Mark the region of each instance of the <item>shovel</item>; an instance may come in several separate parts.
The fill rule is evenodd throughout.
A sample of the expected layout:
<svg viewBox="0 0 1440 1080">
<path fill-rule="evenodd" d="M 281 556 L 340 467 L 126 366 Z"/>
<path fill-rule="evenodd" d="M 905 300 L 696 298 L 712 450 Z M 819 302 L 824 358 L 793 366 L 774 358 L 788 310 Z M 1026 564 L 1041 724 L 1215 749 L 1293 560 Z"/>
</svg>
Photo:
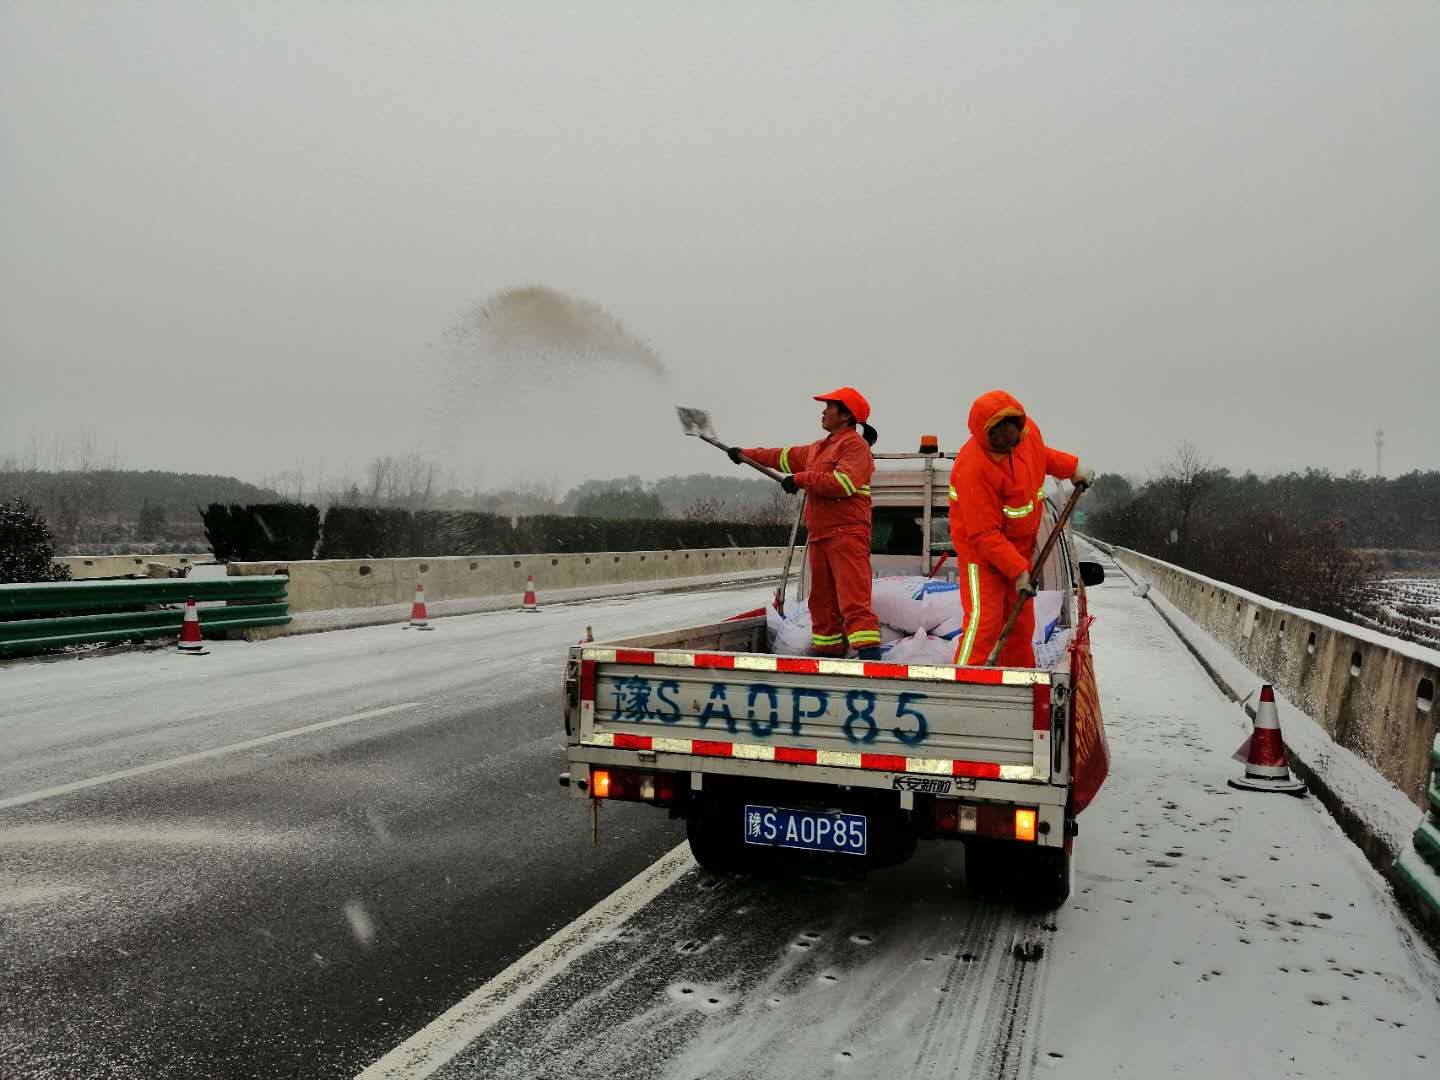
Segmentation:
<svg viewBox="0 0 1440 1080">
<path fill-rule="evenodd" d="M 709 411 L 681 406 L 677 406 L 677 414 L 686 435 L 697 437 L 725 451 L 728 455 L 729 447 L 715 437 Z M 784 612 L 785 596 L 797 542 L 799 527 L 804 514 L 805 498 L 802 494 L 792 526 L 789 549 L 775 598 L 775 608 L 783 616 Z M 782 481 L 785 475 L 741 455 L 741 461 L 777 482 Z"/>
<path fill-rule="evenodd" d="M 1031 569 L 1032 580 L 1039 574 L 1060 534 L 1066 526 L 1072 513 L 1076 506 L 1084 488 L 1077 486 L 1073 490 L 1054 527 L 1041 549 Z M 1033 599 L 1033 594 L 1019 596 L 1016 606 L 1009 615 L 995 644 L 985 662 L 986 667 L 994 666 L 1005 643 L 1026 603 Z"/>
<path fill-rule="evenodd" d="M 677 405 L 676 410 L 685 434 L 696 437 L 728 453 L 729 446 L 716 438 L 708 411 Z M 784 479 L 784 474 L 769 468 L 741 455 L 741 461 L 778 483 Z"/>
<path fill-rule="evenodd" d="M 788 552 L 775 598 L 775 606 L 778 613 L 783 616 L 785 612 L 785 597 L 797 542 L 799 528 L 803 517 L 805 506 L 805 496 L 802 492 L 792 526 Z"/>
</svg>

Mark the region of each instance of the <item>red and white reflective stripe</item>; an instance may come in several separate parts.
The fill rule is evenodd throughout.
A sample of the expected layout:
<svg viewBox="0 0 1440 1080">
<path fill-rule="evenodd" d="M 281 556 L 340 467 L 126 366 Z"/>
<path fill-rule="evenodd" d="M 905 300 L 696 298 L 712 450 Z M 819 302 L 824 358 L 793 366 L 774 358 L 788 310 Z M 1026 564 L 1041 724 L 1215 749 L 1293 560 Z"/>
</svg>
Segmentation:
<svg viewBox="0 0 1440 1080">
<path fill-rule="evenodd" d="M 582 745 L 627 750 L 637 750 L 769 762 L 988 779 L 1027 781 L 1034 779 L 1037 772 L 1032 765 L 1011 765 L 940 758 L 926 758 L 844 751 L 834 751 L 755 744 L 634 735 L 621 732 L 595 732 L 581 740 Z"/>
<path fill-rule="evenodd" d="M 802 674 L 827 674 L 853 677 L 909 679 L 983 685 L 1024 686 L 1050 686 L 1051 680 L 1049 672 L 1017 669 L 896 664 L 861 660 L 790 657 L 742 653 L 711 653 L 677 650 L 654 650 L 611 648 L 584 648 L 581 659 L 592 662 Z"/>
</svg>

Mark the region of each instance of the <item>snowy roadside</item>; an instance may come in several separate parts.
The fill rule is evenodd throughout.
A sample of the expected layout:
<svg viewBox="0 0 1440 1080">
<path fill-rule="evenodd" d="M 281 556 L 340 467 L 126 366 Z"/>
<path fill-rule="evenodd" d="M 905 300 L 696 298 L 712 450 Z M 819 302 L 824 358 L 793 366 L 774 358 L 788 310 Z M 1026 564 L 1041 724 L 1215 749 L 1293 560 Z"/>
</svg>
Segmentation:
<svg viewBox="0 0 1440 1080">
<path fill-rule="evenodd" d="M 1276 702 L 1292 768 L 1306 782 L 1350 839 L 1384 878 L 1399 886 L 1402 872 L 1395 863 L 1411 850 L 1411 838 L 1424 813 L 1362 757 L 1335 742 L 1323 728 L 1277 689 Z M 1265 682 L 1152 584 L 1146 597 L 1230 700 L 1240 703 L 1249 718 L 1254 719 L 1256 690 Z M 1416 921 L 1432 938 L 1438 930 L 1423 913 L 1416 911 Z M 1149 581 L 1141 572 L 1122 567 L 1132 580 Z"/>
<path fill-rule="evenodd" d="M 1112 756 L 1111 774 L 1095 803 L 1081 816 L 1076 851 L 1076 894 L 1060 915 L 1043 1004 L 1044 1029 L 1034 1075 L 1094 1080 L 1117 1076 L 1334 1077 L 1433 1077 L 1440 1053 L 1434 1032 L 1440 1015 L 1440 966 L 1410 931 L 1385 883 L 1351 845 L 1316 800 L 1233 790 L 1225 782 L 1243 768 L 1229 757 L 1249 724 L 1153 615 L 1173 616 L 1152 587 L 1155 610 L 1138 601 L 1119 574 L 1113 583 L 1091 591 L 1095 660 Z M 1378 790 L 1372 794 L 1377 821 L 1399 809 Z M 1258 680 L 1226 667 L 1242 698 Z M 1303 727 L 1288 709 L 1282 718 L 1288 740 L 1292 727 L 1303 742 Z"/>
</svg>

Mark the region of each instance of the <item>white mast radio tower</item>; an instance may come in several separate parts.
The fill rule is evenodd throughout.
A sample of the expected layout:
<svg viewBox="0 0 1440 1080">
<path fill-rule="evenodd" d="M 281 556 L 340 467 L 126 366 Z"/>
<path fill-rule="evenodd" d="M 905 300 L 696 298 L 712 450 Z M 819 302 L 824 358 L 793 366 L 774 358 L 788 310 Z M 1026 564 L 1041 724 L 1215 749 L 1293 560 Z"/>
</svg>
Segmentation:
<svg viewBox="0 0 1440 1080">
<path fill-rule="evenodd" d="M 1377 429 L 1375 436 L 1376 460 L 1376 477 L 1383 477 L 1383 471 L 1382 456 L 1384 440 L 1384 434 L 1383 429 Z"/>
</svg>

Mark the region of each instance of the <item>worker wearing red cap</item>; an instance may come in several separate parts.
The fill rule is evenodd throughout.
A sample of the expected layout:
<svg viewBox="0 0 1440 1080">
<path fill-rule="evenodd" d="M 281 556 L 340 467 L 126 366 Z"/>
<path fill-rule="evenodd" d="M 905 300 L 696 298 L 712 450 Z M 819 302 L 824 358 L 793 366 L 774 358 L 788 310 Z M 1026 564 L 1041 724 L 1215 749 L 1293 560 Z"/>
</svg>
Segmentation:
<svg viewBox="0 0 1440 1080">
<path fill-rule="evenodd" d="M 809 608 L 812 622 L 813 652 L 821 656 L 845 656 L 847 640 L 862 659 L 881 659 L 879 625 L 871 607 L 871 567 L 872 504 L 869 483 L 875 466 L 870 448 L 878 436 L 868 424 L 870 405 L 858 391 L 848 386 L 814 397 L 825 404 L 820 420 L 827 437 L 809 445 L 778 448 L 728 448 L 731 458 L 738 464 L 741 456 L 788 474 L 781 484 L 788 493 L 804 490 L 810 576 Z"/>
<path fill-rule="evenodd" d="M 994 390 L 980 396 L 972 406 L 968 418 L 971 437 L 958 452 L 950 474 L 950 531 L 961 574 L 961 594 L 967 617 L 954 660 L 957 665 L 984 665 L 1010 612 L 1021 597 L 1033 597 L 1036 589 L 1030 578 L 1031 559 L 1043 513 L 1045 476 L 1049 475 L 1087 487 L 1092 477 L 1073 455 L 1047 447 L 1040 432 L 1017 399 L 1003 390 Z M 1034 606 L 1026 602 L 996 661 L 1003 667 L 1034 667 Z"/>
</svg>

